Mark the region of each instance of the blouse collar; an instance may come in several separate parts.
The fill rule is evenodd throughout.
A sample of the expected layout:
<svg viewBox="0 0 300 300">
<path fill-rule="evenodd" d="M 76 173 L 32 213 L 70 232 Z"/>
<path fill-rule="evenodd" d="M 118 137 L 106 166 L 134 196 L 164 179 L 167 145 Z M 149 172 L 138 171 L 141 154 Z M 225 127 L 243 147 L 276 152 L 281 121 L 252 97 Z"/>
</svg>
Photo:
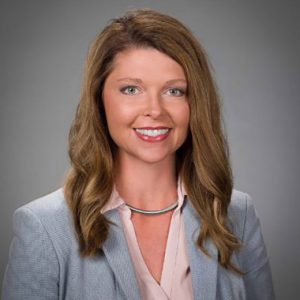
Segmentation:
<svg viewBox="0 0 300 300">
<path fill-rule="evenodd" d="M 115 185 L 114 185 L 112 193 L 110 198 L 107 204 L 102 208 L 101 213 L 103 214 L 108 211 L 115 209 L 120 208 L 125 206 L 125 202 L 121 197 L 118 192 Z M 184 201 L 186 194 L 187 196 L 186 191 L 181 177 L 179 175 L 177 183 L 178 204 L 176 210 L 180 209 Z"/>
</svg>

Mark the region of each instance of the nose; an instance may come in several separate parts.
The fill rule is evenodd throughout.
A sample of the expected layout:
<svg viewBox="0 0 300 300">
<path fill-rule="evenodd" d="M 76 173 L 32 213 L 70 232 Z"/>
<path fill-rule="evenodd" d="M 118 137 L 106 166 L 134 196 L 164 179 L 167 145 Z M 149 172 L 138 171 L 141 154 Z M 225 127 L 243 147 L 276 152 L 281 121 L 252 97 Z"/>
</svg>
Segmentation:
<svg viewBox="0 0 300 300">
<path fill-rule="evenodd" d="M 153 95 L 148 95 L 146 103 L 146 106 L 144 114 L 145 116 L 149 116 L 155 119 L 159 118 L 160 116 L 164 114 L 164 108 L 162 100 L 160 96 L 156 94 L 151 94 Z"/>
</svg>

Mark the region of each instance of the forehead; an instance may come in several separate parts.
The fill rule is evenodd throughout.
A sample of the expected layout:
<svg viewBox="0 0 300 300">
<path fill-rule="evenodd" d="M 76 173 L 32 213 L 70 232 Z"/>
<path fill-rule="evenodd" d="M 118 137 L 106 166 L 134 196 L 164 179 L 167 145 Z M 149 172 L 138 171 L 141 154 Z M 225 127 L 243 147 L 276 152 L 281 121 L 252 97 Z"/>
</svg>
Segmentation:
<svg viewBox="0 0 300 300">
<path fill-rule="evenodd" d="M 173 59 L 167 55 L 153 48 L 131 48 L 122 52 L 121 52 L 116 55 L 113 61 L 112 70 L 110 75 L 114 77 L 117 76 L 131 76 L 138 77 L 140 76 L 144 77 L 153 76 L 158 76 L 161 78 L 177 77 L 185 79 L 185 73 L 183 69 L 180 64 Z"/>
</svg>

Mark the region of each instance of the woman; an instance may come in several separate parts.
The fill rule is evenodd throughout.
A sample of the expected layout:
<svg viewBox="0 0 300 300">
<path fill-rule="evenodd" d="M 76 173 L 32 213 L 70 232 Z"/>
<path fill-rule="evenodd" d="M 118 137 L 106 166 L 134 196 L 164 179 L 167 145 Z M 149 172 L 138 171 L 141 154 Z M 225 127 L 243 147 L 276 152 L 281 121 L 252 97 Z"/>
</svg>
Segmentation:
<svg viewBox="0 0 300 300">
<path fill-rule="evenodd" d="M 130 12 L 110 23 L 98 36 L 89 50 L 81 99 L 71 128 L 69 151 L 71 166 L 64 188 L 28 204 L 17 210 L 14 216 L 15 236 L 11 246 L 9 261 L 3 284 L 3 299 L 249 299 L 274 299 L 269 263 L 259 224 L 252 201 L 248 195 L 233 189 L 227 147 L 220 120 L 219 100 L 204 51 L 199 43 L 187 28 L 174 18 L 152 10 L 143 9 Z"/>
</svg>

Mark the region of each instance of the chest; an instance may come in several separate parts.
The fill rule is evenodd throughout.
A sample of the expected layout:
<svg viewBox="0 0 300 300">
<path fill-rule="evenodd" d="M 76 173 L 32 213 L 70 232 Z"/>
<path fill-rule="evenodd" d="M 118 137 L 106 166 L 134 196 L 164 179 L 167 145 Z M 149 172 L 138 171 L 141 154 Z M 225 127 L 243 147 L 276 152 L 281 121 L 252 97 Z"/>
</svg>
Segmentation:
<svg viewBox="0 0 300 300">
<path fill-rule="evenodd" d="M 142 257 L 150 273 L 159 284 L 161 277 L 166 249 L 172 214 L 162 216 L 156 216 L 151 219 L 144 219 L 136 215 L 132 217 L 132 221 L 134 228 L 136 237 Z"/>
<path fill-rule="evenodd" d="M 89 300 L 96 299 L 128 299 L 137 300 L 142 299 L 138 285 L 135 279 L 135 274 L 130 257 L 129 252 L 126 247 L 126 241 L 123 231 L 112 225 L 110 235 L 103 248 L 104 252 L 95 259 L 84 258 L 80 256 L 75 246 L 77 242 L 74 235 L 72 243 L 68 243 L 71 253 L 67 255 L 64 255 L 59 282 L 60 291 L 60 295 L 59 299 L 85 299 Z M 201 299 L 202 295 L 206 299 L 227 299 L 238 300 L 245 299 L 245 290 L 242 278 L 233 275 L 217 265 L 194 246 L 196 241 L 196 235 L 192 235 L 199 226 L 196 222 L 192 222 L 193 215 L 186 212 L 185 221 L 185 237 L 189 251 L 191 262 L 191 269 L 194 279 L 194 299 Z M 163 237 L 167 237 L 169 229 L 169 222 L 165 221 L 158 223 L 155 222 L 146 224 L 141 224 L 138 219 L 132 221 L 136 224 L 135 229 L 139 243 L 143 245 L 148 242 L 161 244 L 163 241 Z M 108 218 L 120 227 L 122 223 L 118 213 Z M 156 252 L 150 252 L 142 246 L 141 247 L 147 262 L 147 257 Z M 150 269 L 155 271 L 150 261 L 148 264 Z M 188 299 L 185 295 L 178 299 Z M 126 272 L 120 272 L 120 270 L 126 270 Z"/>
</svg>

